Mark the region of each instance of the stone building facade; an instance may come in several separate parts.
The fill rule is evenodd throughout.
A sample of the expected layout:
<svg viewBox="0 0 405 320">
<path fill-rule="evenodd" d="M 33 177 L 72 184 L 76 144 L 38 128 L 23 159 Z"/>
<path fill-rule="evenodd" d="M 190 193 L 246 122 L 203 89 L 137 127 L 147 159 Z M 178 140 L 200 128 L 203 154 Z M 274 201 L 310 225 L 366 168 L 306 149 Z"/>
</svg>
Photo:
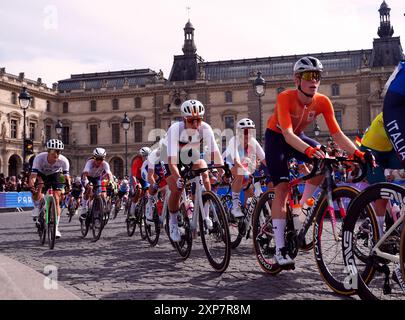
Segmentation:
<svg viewBox="0 0 405 320">
<path fill-rule="evenodd" d="M 305 55 L 311 55 L 321 59 L 325 69 L 319 91 L 329 96 L 333 103 L 337 119 L 345 133 L 352 137 L 367 128 L 374 117 L 382 110 L 381 92 L 386 81 L 397 64 L 404 56 L 399 37 L 393 37 L 393 29 L 390 23 L 390 9 L 384 0 L 379 9 L 380 19 L 378 38 L 374 39 L 372 49 L 321 53 L 310 53 L 297 55 L 208 62 L 198 55 L 194 37 L 194 28 L 190 21 L 185 24 L 183 54 L 174 56 L 172 69 L 167 79 L 162 72 L 144 69 L 72 75 L 69 79 L 62 80 L 48 88 L 40 79 L 33 81 L 25 78 L 23 73 L 17 76 L 6 73 L 5 68 L 0 69 L 0 122 L 1 126 L 0 171 L 7 175 L 14 175 L 22 170 L 22 112 L 18 104 L 18 95 L 24 85 L 34 98 L 34 104 L 27 112 L 27 129 L 34 141 L 34 152 L 41 152 L 46 139 L 56 137 L 55 124 L 59 119 L 63 125 L 62 138 L 66 146 L 65 154 L 70 161 L 72 174 L 80 174 L 86 160 L 97 145 L 107 149 L 107 158 L 116 176 L 122 176 L 125 172 L 125 134 L 120 124 L 126 112 L 132 124 L 127 132 L 128 160 L 129 165 L 140 148 L 146 145 L 151 146 L 173 121 L 181 119 L 179 107 L 185 99 L 197 99 L 203 102 L 207 109 L 206 120 L 219 132 L 217 141 L 221 142 L 220 132 L 227 128 L 233 130 L 238 119 L 248 117 L 255 121 L 258 133 L 264 134 L 268 117 L 272 114 L 278 93 L 294 86 L 292 79 L 292 68 L 298 58 Z M 253 83 L 259 70 L 266 81 L 266 91 L 260 102 L 254 92 Z M 319 139 L 326 139 L 328 135 L 324 120 L 320 116 L 318 121 L 321 131 Z M 308 135 L 313 135 L 312 128 L 308 128 Z"/>
</svg>

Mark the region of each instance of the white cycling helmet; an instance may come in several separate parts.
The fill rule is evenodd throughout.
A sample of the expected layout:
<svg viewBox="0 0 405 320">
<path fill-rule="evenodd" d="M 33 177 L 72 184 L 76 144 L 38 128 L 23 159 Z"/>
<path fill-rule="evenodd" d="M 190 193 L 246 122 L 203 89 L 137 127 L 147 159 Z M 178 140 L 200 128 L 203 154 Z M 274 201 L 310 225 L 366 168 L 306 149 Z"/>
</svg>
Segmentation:
<svg viewBox="0 0 405 320">
<path fill-rule="evenodd" d="M 63 142 L 57 139 L 51 139 L 47 141 L 46 146 L 47 150 L 62 150 L 64 149 L 64 145 Z"/>
<path fill-rule="evenodd" d="M 143 156 L 147 156 L 151 153 L 151 149 L 148 147 L 144 147 L 140 149 L 139 153 Z"/>
<path fill-rule="evenodd" d="M 237 129 L 242 129 L 255 128 L 255 124 L 254 123 L 251 119 L 247 118 L 242 118 L 244 119 L 239 120 L 237 124 Z"/>
<path fill-rule="evenodd" d="M 203 104 L 200 101 L 196 100 L 186 100 L 181 106 L 181 110 L 183 117 L 195 117 L 200 116 L 198 117 L 203 117 L 205 113 L 205 109 Z"/>
<path fill-rule="evenodd" d="M 317 71 L 322 72 L 323 70 L 323 66 L 321 62 L 316 58 L 311 56 L 301 57 L 295 64 L 294 67 L 294 74 L 301 73 L 307 71 Z"/>
<path fill-rule="evenodd" d="M 76 178 L 75 176 L 74 183 L 75 184 L 81 184 L 81 177 L 77 176 Z"/>
<path fill-rule="evenodd" d="M 121 184 L 125 186 L 129 184 L 128 180 L 127 179 L 123 179 L 121 183 Z"/>
<path fill-rule="evenodd" d="M 99 148 L 94 149 L 93 152 L 93 156 L 97 158 L 101 158 L 99 157 L 105 158 L 106 156 L 106 150 L 103 148 L 97 147 Z"/>
</svg>

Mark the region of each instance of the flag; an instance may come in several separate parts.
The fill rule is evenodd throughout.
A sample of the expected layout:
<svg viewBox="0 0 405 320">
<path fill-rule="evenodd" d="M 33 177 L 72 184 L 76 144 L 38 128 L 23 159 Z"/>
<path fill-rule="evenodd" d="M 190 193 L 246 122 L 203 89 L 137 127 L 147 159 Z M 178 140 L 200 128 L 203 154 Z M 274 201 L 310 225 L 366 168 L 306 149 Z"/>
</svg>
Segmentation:
<svg viewBox="0 0 405 320">
<path fill-rule="evenodd" d="M 361 138 L 358 136 L 356 136 L 355 141 L 355 143 L 359 146 L 361 146 Z"/>
</svg>

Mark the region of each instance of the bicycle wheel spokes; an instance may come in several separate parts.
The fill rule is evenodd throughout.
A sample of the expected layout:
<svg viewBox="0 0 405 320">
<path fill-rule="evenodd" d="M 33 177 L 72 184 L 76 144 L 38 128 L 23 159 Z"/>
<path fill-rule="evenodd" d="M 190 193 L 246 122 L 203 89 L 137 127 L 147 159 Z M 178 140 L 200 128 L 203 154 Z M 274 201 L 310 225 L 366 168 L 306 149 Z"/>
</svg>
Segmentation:
<svg viewBox="0 0 405 320">
<path fill-rule="evenodd" d="M 405 197 L 405 189 L 397 185 L 386 183 L 377 183 L 365 189 L 351 204 L 343 228 L 343 232 L 344 240 L 342 244 L 342 249 L 344 253 L 344 262 L 352 271 L 350 276 L 356 280 L 359 273 L 364 281 L 357 281 L 354 283 L 359 286 L 357 292 L 362 299 L 382 299 L 386 300 L 395 299 L 404 299 L 404 294 L 399 285 L 393 279 L 395 278 L 394 273 L 396 265 L 390 260 L 382 257 L 375 253 L 371 253 L 371 249 L 375 246 L 379 238 L 378 224 L 376 218 L 376 212 L 377 205 L 379 200 L 402 199 Z M 390 232 L 386 241 L 379 246 L 381 251 L 394 257 L 398 258 L 399 248 L 399 233 L 395 230 L 394 232 Z"/>
<path fill-rule="evenodd" d="M 240 224 L 242 219 L 235 219 L 231 213 L 232 207 L 233 206 L 232 202 L 232 198 L 230 195 L 226 195 L 221 198 L 221 201 L 227 217 L 229 228 L 231 247 L 233 249 L 237 248 L 242 240 L 242 236 L 239 231 L 240 229 Z"/>
<path fill-rule="evenodd" d="M 126 210 L 126 221 L 127 233 L 129 237 L 132 237 L 134 234 L 136 227 L 137 224 L 136 217 L 130 214 L 131 201 L 126 207 L 125 212 Z"/>
<path fill-rule="evenodd" d="M 320 200 L 319 204 L 316 209 L 314 231 L 313 229 L 314 246 L 314 252 L 317 265 L 321 275 L 327 285 L 336 293 L 344 295 L 351 295 L 355 293 L 345 268 L 342 250 L 342 231 L 343 221 L 347 211 L 350 201 L 354 199 L 360 192 L 356 189 L 346 186 L 335 188 L 332 195 L 333 199 L 333 207 L 329 208 L 328 202 L 326 197 Z M 364 269 L 364 265 L 360 268 Z"/>
<path fill-rule="evenodd" d="M 55 242 L 56 236 L 56 231 L 57 217 L 55 201 L 52 196 L 52 198 L 49 202 L 48 215 L 48 240 L 49 248 L 53 250 Z"/>
<path fill-rule="evenodd" d="M 41 245 L 44 245 L 46 237 L 46 227 L 44 215 L 44 208 L 41 208 L 40 214 L 38 218 L 38 225 L 37 225 L 40 242 Z"/>
<path fill-rule="evenodd" d="M 271 213 L 271 205 L 274 194 L 272 191 L 266 191 L 260 198 L 254 212 L 252 220 L 253 236 L 253 243 L 257 260 L 262 270 L 273 275 L 279 273 L 281 269 L 274 257 L 276 251 Z"/>
<path fill-rule="evenodd" d="M 200 233 L 204 250 L 211 265 L 216 271 L 223 272 L 225 271 L 229 264 L 230 258 L 230 240 L 229 227 L 225 212 L 218 197 L 213 193 L 209 191 L 203 192 L 203 212 L 200 212 L 199 221 L 200 229 Z"/>
<path fill-rule="evenodd" d="M 103 224 L 103 206 L 102 199 L 98 196 L 96 196 L 93 201 L 92 211 L 91 216 L 92 214 L 92 227 L 93 237 L 95 241 L 99 240 L 104 225 Z"/>
<path fill-rule="evenodd" d="M 151 246 L 155 246 L 158 242 L 160 233 L 160 224 L 159 217 L 158 215 L 156 205 L 153 209 L 153 222 L 151 223 L 146 220 L 146 217 L 144 217 L 144 222 L 146 238 L 150 244 Z"/>
</svg>

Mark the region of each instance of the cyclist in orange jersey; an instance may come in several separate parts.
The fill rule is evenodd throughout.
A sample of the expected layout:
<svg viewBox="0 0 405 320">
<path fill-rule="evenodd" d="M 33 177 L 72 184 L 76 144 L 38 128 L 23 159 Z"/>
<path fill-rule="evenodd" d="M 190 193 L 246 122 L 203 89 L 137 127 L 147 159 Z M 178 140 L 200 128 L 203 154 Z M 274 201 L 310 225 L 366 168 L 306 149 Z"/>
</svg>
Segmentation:
<svg viewBox="0 0 405 320">
<path fill-rule="evenodd" d="M 358 150 L 354 144 L 341 130 L 335 118 L 332 104 L 327 96 L 317 93 L 320 83 L 321 73 L 323 69 L 322 63 L 316 58 L 308 56 L 299 59 L 294 66 L 294 81 L 297 89 L 284 91 L 278 95 L 274 114 L 268 119 L 265 140 L 266 161 L 269 165 L 269 171 L 275 186 L 275 197 L 272 204 L 272 212 L 274 235 L 276 246 L 275 258 L 280 266 L 293 265 L 294 261 L 289 255 L 285 245 L 284 233 L 286 224 L 286 206 L 289 188 L 288 186 L 289 178 L 288 160 L 292 158 L 310 163 L 312 158 L 322 158 L 326 155 L 320 148 L 320 144 L 307 136 L 302 132 L 319 114 L 323 115 L 333 140 L 343 149 L 349 153 L 364 159 L 364 153 Z M 307 182 L 301 202 L 305 202 L 307 198 L 311 197 L 316 188 L 321 182 L 324 177 L 315 177 Z"/>
</svg>

